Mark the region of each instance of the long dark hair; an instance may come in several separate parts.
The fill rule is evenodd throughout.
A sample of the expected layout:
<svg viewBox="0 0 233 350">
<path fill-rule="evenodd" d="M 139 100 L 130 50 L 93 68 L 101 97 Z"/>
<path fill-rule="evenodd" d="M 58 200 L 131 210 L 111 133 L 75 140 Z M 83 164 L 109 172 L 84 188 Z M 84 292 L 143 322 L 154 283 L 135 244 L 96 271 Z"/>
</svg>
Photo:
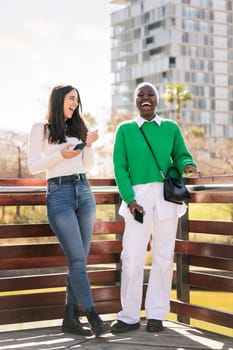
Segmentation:
<svg viewBox="0 0 233 350">
<path fill-rule="evenodd" d="M 74 87 L 70 85 L 57 85 L 52 89 L 49 100 L 48 107 L 47 118 L 46 116 L 47 122 L 46 127 L 49 131 L 48 139 L 49 143 L 64 143 L 66 140 L 66 136 L 76 137 L 85 142 L 87 134 L 88 129 L 81 115 L 82 111 L 82 105 L 80 97 L 78 90 Z M 74 90 L 77 92 L 79 104 L 73 113 L 72 118 L 65 121 L 63 109 L 64 101 L 65 96 L 72 90 Z"/>
</svg>

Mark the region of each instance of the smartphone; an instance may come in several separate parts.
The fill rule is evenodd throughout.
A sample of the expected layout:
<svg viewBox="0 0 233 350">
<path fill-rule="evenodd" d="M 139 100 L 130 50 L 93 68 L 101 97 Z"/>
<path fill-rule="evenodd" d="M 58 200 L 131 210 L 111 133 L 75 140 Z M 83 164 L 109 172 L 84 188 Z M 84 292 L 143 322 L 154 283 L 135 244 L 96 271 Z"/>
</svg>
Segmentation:
<svg viewBox="0 0 233 350">
<path fill-rule="evenodd" d="M 86 142 L 81 142 L 83 143 L 76 144 L 74 148 L 72 149 L 74 150 L 78 150 L 79 149 L 81 150 L 86 146 Z"/>
<path fill-rule="evenodd" d="M 139 222 L 142 223 L 143 223 L 143 214 L 136 209 L 134 211 L 134 219 Z"/>
</svg>

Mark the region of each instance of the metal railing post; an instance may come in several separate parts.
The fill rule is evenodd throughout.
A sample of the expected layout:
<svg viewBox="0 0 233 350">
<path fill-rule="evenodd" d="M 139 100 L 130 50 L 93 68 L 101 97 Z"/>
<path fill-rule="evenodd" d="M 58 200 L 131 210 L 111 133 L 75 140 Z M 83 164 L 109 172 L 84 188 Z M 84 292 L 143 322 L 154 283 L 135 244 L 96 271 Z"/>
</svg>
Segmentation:
<svg viewBox="0 0 233 350">
<path fill-rule="evenodd" d="M 183 302 L 188 303 L 190 302 L 190 296 L 189 273 L 189 257 L 188 255 L 180 254 L 176 254 L 176 281 L 177 295 L 177 299 Z M 178 239 L 187 240 L 189 239 L 188 218 L 188 208 L 186 212 L 179 220 L 177 232 L 177 237 Z M 180 322 L 187 323 L 185 324 L 190 324 L 190 319 L 189 317 L 178 314 L 176 319 Z"/>
<path fill-rule="evenodd" d="M 120 195 L 118 194 L 117 200 L 115 204 L 115 220 L 118 220 L 123 221 L 123 219 L 119 214 L 119 209 L 122 201 Z M 117 279 L 118 282 L 115 284 L 120 285 L 121 281 L 121 261 L 120 259 L 118 263 L 116 263 Z M 115 236 L 117 240 L 122 240 L 122 235 L 120 234 L 116 234 Z"/>
</svg>

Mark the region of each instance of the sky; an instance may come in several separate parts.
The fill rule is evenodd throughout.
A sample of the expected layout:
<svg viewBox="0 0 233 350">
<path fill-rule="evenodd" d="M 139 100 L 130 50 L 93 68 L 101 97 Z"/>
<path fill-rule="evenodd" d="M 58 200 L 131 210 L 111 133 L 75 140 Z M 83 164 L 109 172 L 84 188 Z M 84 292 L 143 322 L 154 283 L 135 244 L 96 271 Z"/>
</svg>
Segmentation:
<svg viewBox="0 0 233 350">
<path fill-rule="evenodd" d="M 110 13 L 121 8 L 120 6 L 111 4 L 109 0 L 0 0 L 0 105 L 1 111 L 0 130 L 10 130 L 28 133 L 33 123 L 43 119 L 46 113 L 49 95 L 52 87 L 58 84 L 71 84 L 78 88 L 81 96 L 84 113 L 90 113 L 99 123 L 103 123 L 110 118 L 111 94 L 111 83 L 112 79 L 110 70 L 111 40 Z"/>
</svg>

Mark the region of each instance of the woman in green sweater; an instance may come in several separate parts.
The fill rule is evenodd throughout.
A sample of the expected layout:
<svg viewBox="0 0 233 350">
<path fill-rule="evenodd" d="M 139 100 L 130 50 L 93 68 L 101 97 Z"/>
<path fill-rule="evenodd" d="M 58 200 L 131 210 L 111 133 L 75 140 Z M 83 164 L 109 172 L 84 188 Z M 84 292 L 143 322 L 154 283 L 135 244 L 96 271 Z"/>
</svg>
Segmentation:
<svg viewBox="0 0 233 350">
<path fill-rule="evenodd" d="M 145 302 L 145 307 L 147 322 L 146 331 L 151 332 L 157 332 L 163 329 L 163 321 L 169 311 L 173 266 L 174 249 L 178 222 L 178 218 L 185 213 L 186 205 L 178 205 L 164 200 L 163 193 L 163 179 L 147 144 L 141 132 L 140 127 L 145 133 L 164 175 L 171 164 L 177 167 L 180 173 L 190 172 L 200 176 L 197 166 L 188 150 L 180 129 L 176 122 L 162 118 L 155 112 L 159 101 L 159 95 L 156 87 L 147 81 L 137 86 L 135 93 L 135 101 L 139 114 L 135 120 L 124 122 L 118 127 L 115 137 L 113 157 L 115 177 L 122 200 L 120 212 L 125 221 L 125 228 L 123 238 L 123 249 L 121 255 L 122 265 L 121 288 L 121 297 L 122 309 L 117 315 L 117 320 L 113 323 L 111 329 L 115 334 L 140 328 L 140 314 L 142 298 L 143 274 L 148 244 L 151 234 L 153 239 L 152 256 L 152 262 Z M 141 217 L 135 219 L 135 214 Z"/>
</svg>

